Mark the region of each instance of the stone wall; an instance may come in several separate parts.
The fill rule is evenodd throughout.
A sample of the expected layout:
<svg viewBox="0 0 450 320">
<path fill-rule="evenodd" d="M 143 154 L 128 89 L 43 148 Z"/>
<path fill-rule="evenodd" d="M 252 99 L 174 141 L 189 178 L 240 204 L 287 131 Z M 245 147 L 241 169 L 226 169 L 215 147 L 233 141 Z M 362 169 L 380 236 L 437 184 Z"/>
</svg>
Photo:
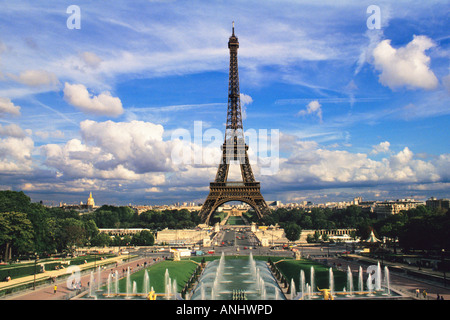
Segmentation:
<svg viewBox="0 0 450 320">
<path fill-rule="evenodd" d="M 197 243 L 203 241 L 204 238 L 210 238 L 211 232 L 210 230 L 188 230 L 190 229 L 182 230 L 173 230 L 165 229 L 157 233 L 156 242 L 159 243 L 165 242 L 170 243 Z"/>
</svg>

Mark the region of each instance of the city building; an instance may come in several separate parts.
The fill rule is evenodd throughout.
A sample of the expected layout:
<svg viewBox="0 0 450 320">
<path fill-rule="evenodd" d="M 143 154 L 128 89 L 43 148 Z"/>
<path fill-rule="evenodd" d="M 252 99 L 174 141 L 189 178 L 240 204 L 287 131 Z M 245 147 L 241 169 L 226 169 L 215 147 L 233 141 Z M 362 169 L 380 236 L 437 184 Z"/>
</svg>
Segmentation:
<svg viewBox="0 0 450 320">
<path fill-rule="evenodd" d="M 91 209 L 95 207 L 95 202 L 92 196 L 92 192 L 90 192 L 90 194 L 86 204 L 88 208 L 92 208 Z"/>
<path fill-rule="evenodd" d="M 426 206 L 431 209 L 435 209 L 440 208 L 440 209 L 449 210 L 450 206 L 450 200 L 448 199 L 438 199 L 434 197 L 429 198 L 431 199 L 426 200 Z"/>
<path fill-rule="evenodd" d="M 377 219 L 383 219 L 391 215 L 397 214 L 401 212 L 401 211 L 405 211 L 416 208 L 420 205 L 425 205 L 425 202 L 412 199 L 398 199 L 394 201 L 387 201 L 375 203 L 374 212 L 376 215 Z"/>
<path fill-rule="evenodd" d="M 85 213 L 90 212 L 96 209 L 95 202 L 91 191 L 87 200 L 87 202 L 85 205 L 82 201 L 78 204 L 71 204 L 61 203 L 60 201 L 60 208 L 66 209 L 69 210 L 74 210 L 82 214 Z"/>
</svg>

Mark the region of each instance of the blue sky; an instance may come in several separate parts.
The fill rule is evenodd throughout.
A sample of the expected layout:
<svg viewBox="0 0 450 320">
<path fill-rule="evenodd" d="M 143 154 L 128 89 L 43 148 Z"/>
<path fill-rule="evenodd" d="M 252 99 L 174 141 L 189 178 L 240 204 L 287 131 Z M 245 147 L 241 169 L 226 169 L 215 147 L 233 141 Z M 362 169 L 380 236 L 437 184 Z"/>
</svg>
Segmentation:
<svg viewBox="0 0 450 320">
<path fill-rule="evenodd" d="M 327 202 L 352 199 L 355 195 L 372 200 L 410 198 L 450 197 L 450 162 L 448 125 L 450 118 L 450 69 L 449 4 L 444 1 L 181 1 L 76 1 L 80 11 L 80 29 L 68 29 L 72 11 L 66 12 L 72 1 L 0 1 L 0 189 L 23 190 L 35 200 L 50 203 L 86 201 L 90 191 L 99 204 L 154 204 L 204 200 L 217 169 L 217 143 L 193 138 L 200 122 L 202 134 L 223 132 L 225 128 L 229 55 L 227 44 L 233 20 L 239 41 L 239 66 L 241 101 L 244 111 L 244 129 L 260 133 L 264 130 L 278 130 L 278 152 L 264 156 L 265 146 L 252 148 L 251 153 L 257 156 L 253 169 L 266 200 Z M 181 146 L 187 148 L 192 159 L 200 153 L 204 162 L 174 162 L 174 151 Z M 271 175 L 263 171 L 264 159 L 277 166 Z M 178 132 L 190 133 L 191 140 L 182 142 L 175 137 Z M 379 28 L 369 29 L 367 20 L 380 18 Z M 372 4 L 379 8 L 379 17 L 367 10 Z"/>
</svg>

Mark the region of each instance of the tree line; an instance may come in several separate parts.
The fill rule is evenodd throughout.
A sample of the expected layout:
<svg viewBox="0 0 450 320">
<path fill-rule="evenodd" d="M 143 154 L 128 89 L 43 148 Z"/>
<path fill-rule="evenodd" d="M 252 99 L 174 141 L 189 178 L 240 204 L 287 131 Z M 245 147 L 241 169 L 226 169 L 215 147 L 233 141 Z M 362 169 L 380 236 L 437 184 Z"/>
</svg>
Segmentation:
<svg viewBox="0 0 450 320">
<path fill-rule="evenodd" d="M 146 211 L 140 214 L 130 207 L 103 206 L 90 213 L 80 214 L 73 210 L 65 210 L 61 208 L 48 208 L 39 203 L 32 203 L 30 198 L 22 192 L 10 191 L 0 191 L 0 253 L 3 260 L 9 260 L 13 256 L 34 253 L 45 253 L 49 254 L 67 252 L 78 246 L 98 246 L 153 245 L 155 233 L 166 228 L 173 229 L 193 229 L 201 222 L 198 212 L 185 210 Z M 392 240 L 394 246 L 398 245 L 406 252 L 413 250 L 450 250 L 450 214 L 448 210 L 432 209 L 422 206 L 394 215 L 380 221 L 359 206 L 351 206 L 344 209 L 314 208 L 310 210 L 279 208 L 260 220 L 249 212 L 245 217 L 261 225 L 272 225 L 279 224 L 285 231 L 288 239 L 297 240 L 303 229 L 325 229 L 356 228 L 355 236 L 366 239 L 372 230 L 378 238 L 385 237 Z M 99 228 L 139 228 L 151 230 L 133 236 L 113 237 L 99 232 Z"/>
<path fill-rule="evenodd" d="M 350 206 L 344 209 L 314 208 L 308 210 L 297 208 L 278 208 L 258 221 L 253 217 L 254 221 L 259 224 L 268 225 L 278 224 L 284 229 L 288 239 L 297 240 L 303 229 L 328 229 L 355 228 L 355 236 L 365 239 L 369 237 L 371 230 L 379 238 L 385 237 L 391 242 L 395 249 L 397 244 L 406 252 L 413 250 L 450 251 L 450 210 L 439 208 L 432 209 L 425 206 L 420 206 L 388 217 L 384 219 L 378 219 L 369 212 L 358 206 Z"/>
<path fill-rule="evenodd" d="M 198 213 L 192 213 L 187 210 L 148 211 L 139 215 L 133 208 L 122 206 L 103 206 L 90 213 L 81 214 L 74 210 L 67 210 L 58 207 L 48 208 L 39 203 L 32 203 L 30 198 L 24 192 L 8 191 L 0 191 L 0 253 L 2 260 L 7 261 L 14 257 L 36 253 L 41 255 L 68 252 L 72 251 L 76 246 L 99 246 L 154 245 L 154 232 L 167 228 L 194 228 L 199 222 Z M 151 232 L 145 230 L 132 236 L 114 237 L 99 232 L 99 228 L 137 228 L 150 229 Z"/>
</svg>

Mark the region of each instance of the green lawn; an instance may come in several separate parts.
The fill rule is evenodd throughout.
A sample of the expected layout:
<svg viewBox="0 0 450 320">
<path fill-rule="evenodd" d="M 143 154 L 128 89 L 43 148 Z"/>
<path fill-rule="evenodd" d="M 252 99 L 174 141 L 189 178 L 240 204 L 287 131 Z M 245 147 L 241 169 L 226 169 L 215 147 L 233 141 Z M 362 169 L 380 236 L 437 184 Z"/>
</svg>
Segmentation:
<svg viewBox="0 0 450 320">
<path fill-rule="evenodd" d="M 230 216 L 227 221 L 227 224 L 230 225 L 244 225 L 245 223 L 241 216 Z"/>
<path fill-rule="evenodd" d="M 91 262 L 95 260 L 101 263 L 102 259 L 107 259 L 112 257 L 115 255 L 107 254 L 100 255 L 90 255 L 82 256 L 74 258 L 54 258 L 49 258 L 37 260 L 36 265 L 36 272 L 40 273 L 39 272 L 41 263 L 45 265 L 45 271 L 55 270 L 56 267 L 60 267 L 62 264 L 66 267 L 68 266 L 62 262 L 70 261 L 70 266 L 84 264 L 84 262 Z M 5 265 L 0 265 L 0 281 L 2 281 L 5 277 L 9 275 L 14 279 L 32 275 L 35 273 L 35 264 L 34 260 L 29 262 L 25 262 Z"/>
<path fill-rule="evenodd" d="M 156 292 L 161 293 L 165 292 L 164 283 L 164 276 L 167 269 L 171 278 L 176 279 L 179 293 L 183 288 L 197 267 L 195 261 L 199 263 L 204 259 L 210 261 L 221 258 L 218 256 L 206 256 L 204 257 L 192 257 L 189 259 L 178 261 L 167 260 L 156 264 L 148 268 L 150 280 L 150 284 Z M 310 284 L 310 274 L 311 266 L 314 266 L 316 287 L 325 288 L 329 288 L 329 268 L 308 260 L 295 260 L 290 258 L 286 259 L 282 257 L 270 257 L 275 262 L 281 260 L 276 264 L 280 271 L 283 273 L 290 283 L 293 278 L 298 292 L 300 281 L 300 270 L 304 270 L 306 282 Z M 333 270 L 335 286 L 335 291 L 341 291 L 347 284 L 347 277 L 346 273 L 337 270 Z M 131 282 L 136 281 L 137 285 L 137 291 L 141 293 L 145 270 L 141 270 L 131 275 Z M 124 278 L 119 282 L 120 292 L 126 292 L 126 279 Z M 225 256 L 225 259 L 248 259 L 248 256 Z M 261 260 L 266 261 L 269 257 L 265 256 L 254 256 L 254 260 Z"/>
<path fill-rule="evenodd" d="M 166 269 L 168 270 L 170 278 L 177 280 L 178 293 L 182 290 L 189 279 L 197 267 L 197 264 L 191 261 L 187 260 L 178 261 L 166 260 L 147 268 L 150 280 L 150 286 L 154 288 L 155 292 L 161 293 L 165 292 L 164 283 Z M 135 273 L 130 276 L 131 283 L 136 280 L 137 292 L 143 292 L 142 288 L 145 271 L 144 269 Z M 126 292 L 126 278 L 119 280 L 119 288 L 120 292 Z"/>
<path fill-rule="evenodd" d="M 324 266 L 316 263 L 309 260 L 286 260 L 278 262 L 276 265 L 281 272 L 283 273 L 290 283 L 291 279 L 294 279 L 295 284 L 297 291 L 299 290 L 300 280 L 300 271 L 304 269 L 306 283 L 311 284 L 310 278 L 311 274 L 311 265 L 314 269 L 316 288 L 313 289 L 317 291 L 317 287 L 321 288 L 329 288 L 329 267 Z M 347 286 L 347 273 L 333 269 L 335 288 L 336 291 L 340 291 Z"/>
</svg>

